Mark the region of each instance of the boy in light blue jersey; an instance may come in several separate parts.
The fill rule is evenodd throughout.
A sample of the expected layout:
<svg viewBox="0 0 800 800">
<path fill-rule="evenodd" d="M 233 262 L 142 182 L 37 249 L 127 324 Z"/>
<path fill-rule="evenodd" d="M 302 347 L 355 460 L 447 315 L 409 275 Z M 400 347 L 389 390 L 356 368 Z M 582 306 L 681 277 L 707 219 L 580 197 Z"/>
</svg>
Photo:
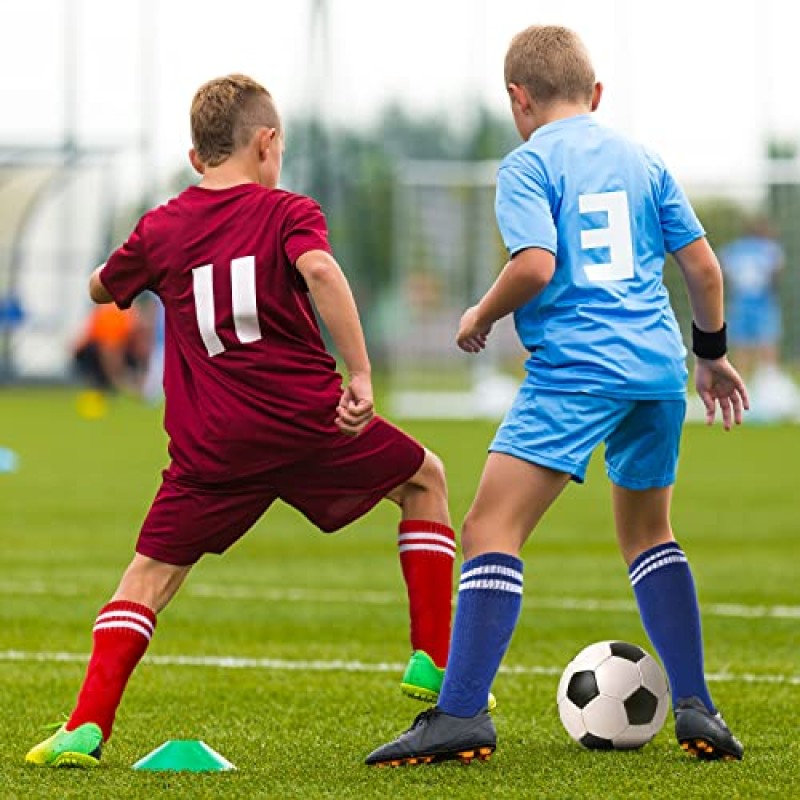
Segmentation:
<svg viewBox="0 0 800 800">
<path fill-rule="evenodd" d="M 685 407 L 686 353 L 662 278 L 666 253 L 673 253 L 685 279 L 692 307 L 696 382 L 710 425 L 719 406 L 726 431 L 741 420 L 748 401 L 744 383 L 727 359 L 721 269 L 685 196 L 658 156 L 591 119 L 603 92 L 582 42 L 571 30 L 554 26 L 533 26 L 514 37 L 505 59 L 505 79 L 516 127 L 525 142 L 502 162 L 497 179 L 496 217 L 511 258 L 492 287 L 462 318 L 456 341 L 467 352 L 480 353 L 495 322 L 513 311 L 518 334 L 529 352 L 526 379 L 493 442 L 473 505 L 463 523 L 462 542 L 465 558 L 448 664 L 437 706 L 421 714 L 407 732 L 369 755 L 367 764 L 412 764 L 491 757 L 497 738 L 485 701 L 518 619 L 523 589 L 522 545 L 570 479 L 582 483 L 592 451 L 604 441 L 618 537 L 645 628 L 666 669 L 675 709 L 677 739 L 685 750 L 703 759 L 741 759 L 744 750 L 717 712 L 706 685 L 698 604 L 687 558 L 673 537 L 669 513 Z"/>
<path fill-rule="evenodd" d="M 780 274 L 784 268 L 785 253 L 766 220 L 760 217 L 750 220 L 745 235 L 726 245 L 720 252 L 720 259 L 729 290 L 728 316 L 730 324 L 730 339 L 743 375 L 752 377 L 756 370 L 776 370 L 778 365 L 778 352 L 782 326 L 780 305 L 777 291 Z"/>
</svg>

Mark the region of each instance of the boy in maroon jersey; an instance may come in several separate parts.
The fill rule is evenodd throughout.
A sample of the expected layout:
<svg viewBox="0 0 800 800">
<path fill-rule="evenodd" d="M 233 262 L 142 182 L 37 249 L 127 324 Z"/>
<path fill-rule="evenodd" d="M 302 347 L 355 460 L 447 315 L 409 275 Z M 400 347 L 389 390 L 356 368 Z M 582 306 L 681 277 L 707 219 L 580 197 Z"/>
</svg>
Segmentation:
<svg viewBox="0 0 800 800">
<path fill-rule="evenodd" d="M 192 164 L 203 177 L 200 183 L 143 216 L 128 240 L 90 277 L 91 299 L 127 308 L 138 294 L 149 289 L 160 297 L 166 310 L 165 419 L 171 461 L 139 535 L 134 557 L 110 603 L 102 608 L 93 628 L 93 651 L 77 704 L 65 726 L 29 752 L 25 760 L 38 765 L 91 767 L 97 765 L 128 679 L 147 648 L 159 614 L 178 590 L 195 562 L 206 553 L 221 553 L 239 539 L 277 498 L 294 506 L 325 532 L 335 531 L 360 517 L 385 497 L 400 505 L 399 551 L 410 602 L 412 657 L 401 684 L 407 695 L 436 700 L 448 651 L 455 538 L 449 519 L 444 469 L 437 457 L 374 413 L 369 360 L 355 303 L 344 275 L 332 255 L 323 213 L 312 199 L 278 189 L 283 146 L 280 118 L 267 90 L 243 75 L 232 75 L 205 83 L 196 93 L 191 108 Z M 349 372 L 345 385 L 322 341 L 309 294 Z"/>
</svg>

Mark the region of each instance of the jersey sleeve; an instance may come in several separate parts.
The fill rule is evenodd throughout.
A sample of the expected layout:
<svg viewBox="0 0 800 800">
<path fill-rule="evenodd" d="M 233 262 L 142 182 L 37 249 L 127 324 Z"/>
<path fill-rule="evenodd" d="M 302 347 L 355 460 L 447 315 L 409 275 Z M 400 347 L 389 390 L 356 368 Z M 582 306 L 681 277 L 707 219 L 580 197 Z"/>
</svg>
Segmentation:
<svg viewBox="0 0 800 800">
<path fill-rule="evenodd" d="M 312 250 L 322 250 L 328 253 L 332 252 L 328 239 L 326 219 L 319 205 L 312 198 L 302 197 L 296 197 L 292 203 L 286 215 L 283 234 L 283 244 L 284 252 L 293 266 L 303 254 Z"/>
<path fill-rule="evenodd" d="M 100 273 L 100 281 L 112 297 L 117 306 L 121 309 L 129 308 L 134 298 L 146 289 L 154 289 L 154 277 L 146 257 L 143 231 L 145 222 L 143 218 L 125 243 L 110 256 Z"/>
<path fill-rule="evenodd" d="M 557 233 L 547 193 L 547 180 L 545 174 L 535 167 L 512 162 L 501 165 L 497 179 L 495 210 L 499 229 L 505 245 L 511 256 L 527 248 L 535 247 L 547 250 L 555 255 L 557 247 Z"/>
<path fill-rule="evenodd" d="M 676 251 L 705 235 L 706 234 L 684 192 L 670 172 L 664 167 L 661 177 L 659 215 L 666 250 L 671 253 Z"/>
</svg>

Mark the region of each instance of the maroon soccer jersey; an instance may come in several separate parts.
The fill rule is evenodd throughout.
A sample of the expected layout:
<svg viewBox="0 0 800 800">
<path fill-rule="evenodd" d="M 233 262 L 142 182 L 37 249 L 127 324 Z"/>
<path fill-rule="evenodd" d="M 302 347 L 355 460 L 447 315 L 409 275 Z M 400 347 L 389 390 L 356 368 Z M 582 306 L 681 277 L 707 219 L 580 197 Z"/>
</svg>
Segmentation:
<svg viewBox="0 0 800 800">
<path fill-rule="evenodd" d="M 342 382 L 330 353 L 326 352 L 303 279 L 294 265 L 303 253 L 316 249 L 330 252 L 324 216 L 316 202 L 306 197 L 249 183 L 221 190 L 190 187 L 174 199 L 144 215 L 127 242 L 110 257 L 99 277 L 120 308 L 126 308 L 143 290 L 153 290 L 164 303 L 166 318 L 164 381 L 166 399 L 165 426 L 169 435 L 173 474 L 199 483 L 226 481 L 263 472 L 306 458 L 318 447 L 334 446 L 341 435 L 334 423 Z"/>
</svg>

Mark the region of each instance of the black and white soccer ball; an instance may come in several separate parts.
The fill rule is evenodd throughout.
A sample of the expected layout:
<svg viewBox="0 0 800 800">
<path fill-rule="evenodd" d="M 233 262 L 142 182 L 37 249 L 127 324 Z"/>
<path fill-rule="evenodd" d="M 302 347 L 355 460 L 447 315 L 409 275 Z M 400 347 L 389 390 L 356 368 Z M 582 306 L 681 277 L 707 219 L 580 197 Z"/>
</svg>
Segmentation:
<svg viewBox="0 0 800 800">
<path fill-rule="evenodd" d="M 558 686 L 557 699 L 560 718 L 569 736 L 588 749 L 637 749 L 649 742 L 663 727 L 669 708 L 669 690 L 663 670 L 657 661 L 638 645 L 617 641 L 605 641 L 591 644 L 580 652 L 566 667 Z"/>
</svg>

